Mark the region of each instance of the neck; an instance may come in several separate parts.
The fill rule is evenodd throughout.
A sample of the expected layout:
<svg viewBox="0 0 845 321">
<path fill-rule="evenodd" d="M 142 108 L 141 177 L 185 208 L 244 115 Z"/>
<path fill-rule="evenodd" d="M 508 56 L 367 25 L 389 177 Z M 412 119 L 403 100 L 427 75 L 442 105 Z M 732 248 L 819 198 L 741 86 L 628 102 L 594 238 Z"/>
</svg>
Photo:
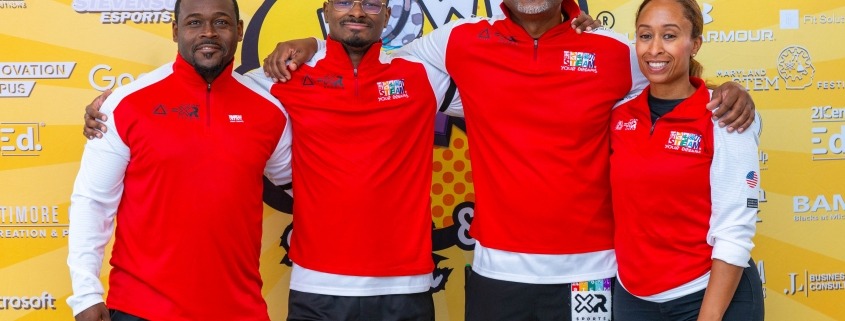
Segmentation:
<svg viewBox="0 0 845 321">
<path fill-rule="evenodd" d="M 343 44 L 343 46 L 349 57 L 351 61 L 354 68 L 357 68 L 366 53 L 372 46 L 372 44 L 362 47 L 355 47 Z"/>
<path fill-rule="evenodd" d="M 649 91 L 649 94 L 656 98 L 668 100 L 677 99 L 684 99 L 693 95 L 696 90 L 692 83 L 687 80 L 676 84 L 652 84 Z"/>
<path fill-rule="evenodd" d="M 544 33 L 562 23 L 566 19 L 562 14 L 561 5 L 555 7 L 536 14 L 525 14 L 508 8 L 511 14 L 510 16 L 513 21 L 524 29 L 531 37 L 536 39 L 541 37 Z"/>
</svg>

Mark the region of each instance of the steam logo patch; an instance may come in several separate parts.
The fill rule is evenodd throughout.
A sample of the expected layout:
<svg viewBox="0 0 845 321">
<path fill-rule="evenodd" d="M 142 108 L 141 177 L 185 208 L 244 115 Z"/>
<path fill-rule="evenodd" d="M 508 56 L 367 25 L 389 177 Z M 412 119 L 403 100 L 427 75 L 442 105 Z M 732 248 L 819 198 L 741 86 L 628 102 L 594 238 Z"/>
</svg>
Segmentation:
<svg viewBox="0 0 845 321">
<path fill-rule="evenodd" d="M 597 73 L 596 62 L 596 55 L 593 53 L 569 51 L 563 51 L 563 62 L 561 70 L 569 71 L 590 72 Z"/>
<path fill-rule="evenodd" d="M 675 131 L 670 131 L 669 137 L 665 146 L 665 149 L 685 151 L 683 152 L 697 153 L 695 154 L 701 153 L 701 144 L 702 138 L 699 134 Z"/>
<path fill-rule="evenodd" d="M 377 82 L 378 97 L 378 101 L 388 101 L 397 99 L 408 98 L 409 96 L 405 89 L 405 83 L 403 79 L 398 80 L 392 80 L 381 82 Z"/>
</svg>

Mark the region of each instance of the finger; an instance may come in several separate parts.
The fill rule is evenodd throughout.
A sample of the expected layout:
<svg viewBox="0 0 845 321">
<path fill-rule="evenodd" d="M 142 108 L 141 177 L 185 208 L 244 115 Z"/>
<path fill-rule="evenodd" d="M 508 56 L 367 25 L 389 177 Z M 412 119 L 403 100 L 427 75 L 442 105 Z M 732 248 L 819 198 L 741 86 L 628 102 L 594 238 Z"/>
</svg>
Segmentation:
<svg viewBox="0 0 845 321">
<path fill-rule="evenodd" d="M 287 64 L 285 67 L 281 69 L 282 75 L 282 77 L 286 80 L 290 80 L 291 78 L 291 74 L 289 70 Z M 289 49 L 286 53 L 284 59 L 285 57 L 284 61 L 286 62 L 296 56 L 297 52 L 293 49 Z"/>
</svg>

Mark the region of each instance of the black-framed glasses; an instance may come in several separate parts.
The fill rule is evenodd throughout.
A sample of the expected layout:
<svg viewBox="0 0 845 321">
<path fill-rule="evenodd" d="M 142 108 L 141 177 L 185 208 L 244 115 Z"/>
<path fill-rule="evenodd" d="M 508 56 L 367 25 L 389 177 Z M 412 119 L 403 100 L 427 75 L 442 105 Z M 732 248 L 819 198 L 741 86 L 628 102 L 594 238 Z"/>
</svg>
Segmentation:
<svg viewBox="0 0 845 321">
<path fill-rule="evenodd" d="M 336 11 L 345 13 L 350 11 L 356 3 L 360 3 L 363 11 L 367 14 L 379 14 L 385 4 L 378 0 L 326 0 L 333 5 L 332 6 Z"/>
</svg>

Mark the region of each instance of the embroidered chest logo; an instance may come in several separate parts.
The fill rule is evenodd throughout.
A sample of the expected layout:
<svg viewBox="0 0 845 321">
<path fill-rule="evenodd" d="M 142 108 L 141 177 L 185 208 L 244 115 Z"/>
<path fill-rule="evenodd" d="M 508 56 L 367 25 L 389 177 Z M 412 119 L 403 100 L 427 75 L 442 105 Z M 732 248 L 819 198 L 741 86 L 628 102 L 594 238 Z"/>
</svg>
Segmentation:
<svg viewBox="0 0 845 321">
<path fill-rule="evenodd" d="M 666 149 L 675 150 L 692 153 L 699 154 L 701 153 L 701 143 L 702 139 L 701 135 L 697 134 L 684 132 L 674 131 L 670 131 L 669 137 L 667 142 L 665 146 Z"/>
<path fill-rule="evenodd" d="M 243 116 L 241 115 L 228 115 L 228 116 L 230 123 L 243 123 Z"/>
<path fill-rule="evenodd" d="M 499 32 L 494 32 L 493 34 L 498 42 L 501 43 L 511 45 L 517 45 L 518 43 L 517 39 L 513 36 L 508 36 L 504 35 Z M 477 38 L 483 40 L 487 40 L 491 39 L 491 34 L 489 28 L 486 28 L 478 34 Z"/>
<path fill-rule="evenodd" d="M 405 89 L 404 79 L 400 79 L 398 80 L 392 80 L 381 82 L 376 83 L 378 91 L 378 101 L 388 101 L 398 99 L 410 98 Z"/>
<path fill-rule="evenodd" d="M 637 119 L 631 119 L 626 122 L 619 120 L 615 127 L 615 130 L 620 131 L 620 130 L 631 131 L 636 130 L 638 121 Z"/>
<path fill-rule="evenodd" d="M 560 70 L 569 71 L 588 72 L 597 73 L 596 62 L 596 55 L 593 53 L 570 51 L 563 51 L 563 63 Z"/>
<path fill-rule="evenodd" d="M 328 75 L 321 77 L 312 77 L 309 75 L 305 75 L 302 81 L 302 86 L 312 86 L 319 85 L 325 88 L 330 89 L 344 89 L 343 81 L 343 77 L 339 75 Z"/>
<path fill-rule="evenodd" d="M 170 114 L 176 114 L 179 118 L 190 119 L 199 119 L 199 106 L 194 104 L 183 104 L 176 107 L 167 107 L 162 104 L 160 104 L 153 108 L 153 115 L 166 116 Z"/>
</svg>

